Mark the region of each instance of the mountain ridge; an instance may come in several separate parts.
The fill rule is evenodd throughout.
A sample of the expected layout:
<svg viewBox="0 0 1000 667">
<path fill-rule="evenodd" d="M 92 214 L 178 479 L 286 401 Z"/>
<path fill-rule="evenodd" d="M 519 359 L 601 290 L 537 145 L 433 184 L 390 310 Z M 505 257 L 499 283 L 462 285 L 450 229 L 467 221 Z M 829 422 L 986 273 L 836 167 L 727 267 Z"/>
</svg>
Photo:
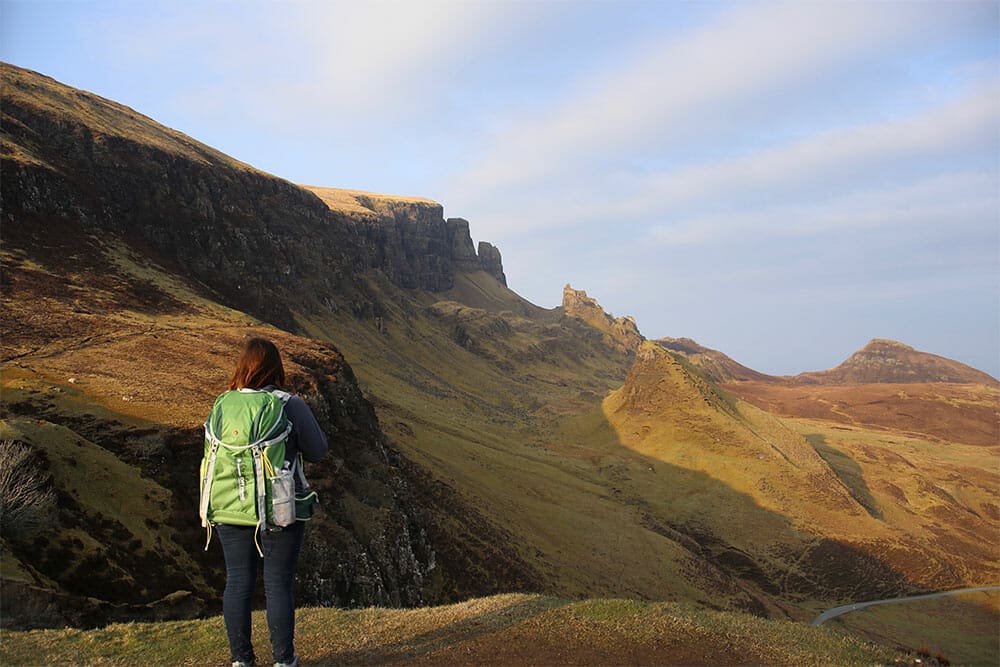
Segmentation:
<svg viewBox="0 0 1000 667">
<path fill-rule="evenodd" d="M 166 580 L 210 604 L 221 576 L 218 560 L 199 554 L 203 537 L 190 501 L 192 470 L 201 454 L 198 426 L 245 334 L 272 336 L 286 355 L 292 389 L 307 397 L 338 451 L 311 476 L 327 499 L 302 556 L 303 602 L 351 606 L 420 604 L 509 591 L 554 593 L 562 596 L 684 600 L 709 607 L 804 620 L 848 594 L 911 591 L 994 578 L 999 566 L 980 538 L 1000 520 L 991 492 L 997 485 L 988 463 L 996 448 L 895 430 L 875 431 L 862 422 L 780 417 L 739 398 L 731 385 L 720 386 L 679 353 L 644 340 L 632 318 L 614 318 L 586 293 L 567 286 L 561 308 L 541 309 L 508 289 L 459 219 L 444 219 L 440 205 L 423 199 L 350 194 L 359 211 L 334 210 L 317 195 L 287 181 L 158 149 L 140 134 L 110 141 L 65 107 L 42 112 L 3 86 L 2 131 L 4 227 L 2 296 L 4 425 L 38 452 L 50 445 L 32 430 L 39 419 L 66 437 L 53 446 L 52 485 L 62 497 L 57 534 L 46 544 L 33 534 L 4 545 L 5 578 L 12 550 L 22 578 L 81 599 L 95 591 L 52 565 L 70 559 L 70 574 L 85 572 L 95 553 L 108 562 L 106 595 L 117 605 L 146 574 L 130 556 L 132 540 L 180 544 L 157 569 L 206 572 L 207 582 Z M 150 525 L 73 499 L 89 461 L 67 463 L 78 442 L 101 446 L 158 488 Z M 949 400 L 938 401 L 944 420 L 967 414 L 973 433 L 994 413 L 980 396 L 967 412 Z M 97 105 L 102 114 L 121 114 L 120 108 Z M 74 532 L 81 521 L 96 538 Z"/>
<path fill-rule="evenodd" d="M 836 367 L 821 371 L 808 371 L 793 375 L 778 376 L 765 374 L 738 363 L 723 352 L 706 347 L 689 338 L 660 338 L 655 341 L 665 348 L 684 355 L 693 364 L 718 383 L 751 381 L 783 383 L 824 384 L 879 384 L 944 383 L 1000 385 L 1000 381 L 984 372 L 955 360 L 919 350 L 896 340 L 874 338 Z"/>
</svg>

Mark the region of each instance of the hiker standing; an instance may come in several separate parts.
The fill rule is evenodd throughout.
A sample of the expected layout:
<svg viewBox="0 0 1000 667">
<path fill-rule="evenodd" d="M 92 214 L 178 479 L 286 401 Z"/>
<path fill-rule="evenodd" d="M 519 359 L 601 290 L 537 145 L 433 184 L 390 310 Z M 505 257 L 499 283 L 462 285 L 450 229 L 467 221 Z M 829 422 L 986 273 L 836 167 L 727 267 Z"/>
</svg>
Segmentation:
<svg viewBox="0 0 1000 667">
<path fill-rule="evenodd" d="M 201 515 L 210 541 L 213 528 L 218 534 L 223 548 L 227 576 L 223 608 L 233 667 L 247 667 L 257 664 L 251 640 L 251 614 L 258 564 L 262 563 L 268 623 L 275 667 L 297 667 L 300 658 L 294 653 L 294 577 L 304 532 L 304 520 L 309 518 L 316 494 L 310 491 L 302 470 L 302 459 L 317 463 L 328 451 L 328 442 L 309 407 L 301 398 L 279 390 L 285 383 L 285 375 L 278 348 L 269 340 L 254 337 L 247 341 L 238 360 L 227 391 L 218 398 L 206 423 L 205 459 L 202 464 Z"/>
</svg>

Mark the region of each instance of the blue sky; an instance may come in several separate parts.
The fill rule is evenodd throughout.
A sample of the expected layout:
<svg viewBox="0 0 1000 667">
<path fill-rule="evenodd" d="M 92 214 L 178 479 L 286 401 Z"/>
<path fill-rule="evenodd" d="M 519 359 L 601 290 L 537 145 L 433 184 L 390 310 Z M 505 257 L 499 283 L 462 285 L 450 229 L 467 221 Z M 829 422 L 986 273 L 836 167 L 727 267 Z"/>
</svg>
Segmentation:
<svg viewBox="0 0 1000 667">
<path fill-rule="evenodd" d="M 689 336 L 763 372 L 788 374 L 833 367 L 873 337 L 890 338 L 1000 374 L 1000 2 L 397 2 L 1 2 L 0 58 L 118 101 L 255 166 L 295 182 L 429 197 L 444 204 L 446 216 L 470 219 L 473 236 L 500 246 L 510 287 L 541 306 L 557 306 L 564 283 L 586 290 L 615 315 L 633 314 L 646 337 Z"/>
</svg>

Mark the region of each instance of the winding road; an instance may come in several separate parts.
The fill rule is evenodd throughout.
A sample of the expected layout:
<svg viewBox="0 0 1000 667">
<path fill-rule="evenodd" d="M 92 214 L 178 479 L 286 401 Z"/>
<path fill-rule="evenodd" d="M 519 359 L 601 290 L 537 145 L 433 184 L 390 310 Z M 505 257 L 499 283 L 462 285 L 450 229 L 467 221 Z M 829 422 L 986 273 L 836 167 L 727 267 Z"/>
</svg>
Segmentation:
<svg viewBox="0 0 1000 667">
<path fill-rule="evenodd" d="M 892 603 L 905 602 L 924 599 L 941 597 L 966 593 L 996 590 L 1000 590 L 1000 586 L 989 586 L 985 587 L 966 588 L 907 597 L 901 597 L 855 603 L 836 607 L 825 611 L 812 621 L 811 625 L 818 626 L 828 620 L 847 613 L 863 609 L 870 606 Z"/>
</svg>

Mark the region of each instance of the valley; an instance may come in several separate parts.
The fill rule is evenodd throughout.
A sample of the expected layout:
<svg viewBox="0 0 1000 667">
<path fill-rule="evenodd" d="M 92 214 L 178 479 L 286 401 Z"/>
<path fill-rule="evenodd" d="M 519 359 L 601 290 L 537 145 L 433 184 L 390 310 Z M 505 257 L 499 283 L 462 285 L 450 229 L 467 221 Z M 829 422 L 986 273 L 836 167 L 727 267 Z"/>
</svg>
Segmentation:
<svg viewBox="0 0 1000 667">
<path fill-rule="evenodd" d="M 807 623 L 822 609 L 842 603 L 998 582 L 1000 533 L 1000 391 L 995 380 L 954 362 L 882 341 L 840 370 L 785 378 L 767 377 L 689 339 L 645 340 L 636 321 L 608 313 L 587 293 L 567 285 L 560 308 L 540 308 L 508 289 L 499 250 L 485 241 L 474 247 L 469 224 L 428 199 L 296 185 L 251 168 L 117 104 L 4 64 L 2 306 L 0 439 L 22 443 L 36 454 L 38 474 L 56 499 L 38 511 L 48 529 L 3 534 L 4 627 L 98 627 L 116 621 L 187 619 L 218 613 L 222 571 L 218 543 L 206 553 L 195 505 L 202 420 L 226 382 L 240 343 L 246 335 L 266 335 L 282 349 L 291 388 L 308 401 L 331 440 L 331 457 L 307 471 L 320 493 L 322 513 L 310 526 L 300 568 L 299 598 L 304 606 L 413 608 L 511 593 L 550 596 L 518 599 L 545 606 L 557 600 L 620 599 L 627 605 L 685 605 L 739 624 L 771 619 Z"/>
</svg>

